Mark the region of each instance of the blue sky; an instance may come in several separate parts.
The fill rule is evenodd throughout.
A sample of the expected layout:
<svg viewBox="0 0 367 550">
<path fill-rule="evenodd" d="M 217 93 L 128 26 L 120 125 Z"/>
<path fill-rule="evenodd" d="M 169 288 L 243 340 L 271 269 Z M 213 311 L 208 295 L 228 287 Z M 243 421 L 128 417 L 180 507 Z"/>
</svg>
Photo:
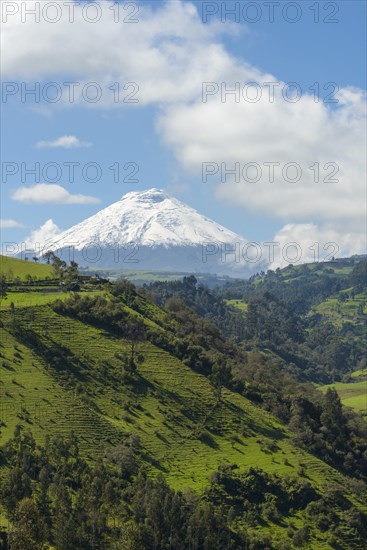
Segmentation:
<svg viewBox="0 0 367 550">
<path fill-rule="evenodd" d="M 26 21 L 22 23 L 19 15 L 9 16 L 3 27 L 3 81 L 18 84 L 40 82 L 41 89 L 48 82 L 99 82 L 107 99 L 92 105 L 85 102 L 34 103 L 30 98 L 22 104 L 19 93 L 2 103 L 2 162 L 24 163 L 28 169 L 34 164 L 59 163 L 63 176 L 55 183 L 64 189 L 64 194 L 50 187 L 50 199 L 45 199 L 49 189 L 32 190 L 35 184 L 51 182 L 31 177 L 21 180 L 21 172 L 2 180 L 2 242 L 23 240 L 49 220 L 63 231 L 131 191 L 156 187 L 163 188 L 209 217 L 253 241 L 283 239 L 327 242 L 336 239 L 345 254 L 362 252 L 364 247 L 363 186 L 365 167 L 363 148 L 365 116 L 364 110 L 366 31 L 366 3 L 362 1 L 319 2 L 320 22 L 316 23 L 311 8 L 316 2 L 295 2 L 302 14 L 299 22 L 291 23 L 280 14 L 285 2 L 276 10 L 274 23 L 269 22 L 265 2 L 258 2 L 262 14 L 259 21 L 250 24 L 241 16 L 237 22 L 222 23 L 217 13 L 204 25 L 201 16 L 204 2 L 137 2 L 139 23 L 113 26 L 107 16 L 92 26 L 76 20 L 71 24 Z M 269 81 L 269 75 L 282 89 L 285 82 L 296 82 L 302 90 L 302 99 L 296 103 L 287 102 L 280 96 L 270 108 L 263 89 L 264 106 L 228 100 L 222 104 L 219 93 L 204 105 L 201 98 L 202 81 L 231 84 L 240 81 Z M 202 182 L 202 162 L 234 164 L 274 162 L 296 162 L 307 175 L 290 190 L 288 182 L 237 183 L 229 179 L 221 183 L 218 175 Z M 138 82 L 138 104 L 113 105 L 106 83 Z M 309 166 L 315 162 L 337 164 L 342 178 L 338 184 L 315 184 L 309 181 Z M 64 162 L 99 163 L 102 173 L 100 181 L 93 183 L 84 179 L 78 167 L 74 184 L 69 181 Z M 129 162 L 139 166 L 138 183 L 115 182 L 110 166 L 118 162 L 122 167 Z M 324 97 L 333 87 L 323 90 L 324 83 L 336 82 L 339 105 L 323 103 Z M 320 101 L 315 105 L 310 88 L 317 81 L 320 85 Z M 336 5 L 336 23 L 323 22 L 332 12 Z M 72 144 L 62 139 L 65 135 L 77 138 Z M 67 193 L 88 198 L 71 200 Z M 236 3 L 226 2 L 228 9 Z"/>
</svg>

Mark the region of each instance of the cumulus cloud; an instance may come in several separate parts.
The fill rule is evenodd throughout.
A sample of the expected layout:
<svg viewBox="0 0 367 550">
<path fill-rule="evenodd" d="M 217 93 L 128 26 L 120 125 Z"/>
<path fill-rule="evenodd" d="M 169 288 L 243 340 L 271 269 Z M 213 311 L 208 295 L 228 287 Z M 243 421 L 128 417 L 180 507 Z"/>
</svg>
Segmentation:
<svg viewBox="0 0 367 550">
<path fill-rule="evenodd" d="M 75 136 L 71 135 L 64 135 L 52 141 L 40 141 L 36 143 L 36 147 L 40 149 L 47 148 L 63 148 L 67 149 L 76 148 L 89 147 L 93 144 L 89 142 L 82 141 Z"/>
<path fill-rule="evenodd" d="M 332 110 L 308 96 L 303 97 L 298 103 L 287 103 L 278 96 L 272 104 L 266 97 L 254 104 L 243 101 L 238 104 L 230 98 L 223 104 L 219 97 L 214 97 L 206 103 L 196 102 L 189 105 L 171 106 L 161 118 L 158 127 L 166 143 L 174 148 L 177 158 L 184 167 L 199 177 L 203 176 L 209 191 L 217 186 L 217 199 L 236 205 L 241 204 L 247 209 L 271 215 L 287 221 L 294 221 L 350 219 L 363 219 L 365 212 L 365 117 L 363 112 L 364 94 L 360 91 L 354 91 L 345 102 L 341 97 L 340 105 Z M 272 172 L 269 163 L 277 163 Z M 238 170 L 236 175 L 229 174 L 230 170 Z M 255 163 L 252 169 L 248 163 Z M 294 163 L 294 168 L 288 163 Z"/>
<path fill-rule="evenodd" d="M 269 257 L 269 268 L 274 269 L 278 267 L 282 268 L 291 263 L 302 263 L 329 260 L 333 257 L 346 257 L 356 254 L 365 254 L 367 245 L 365 233 L 350 226 L 345 227 L 322 224 L 306 223 L 308 224 L 287 224 L 280 229 L 274 237 L 273 242 L 277 244 L 273 248 L 274 253 L 272 257 Z"/>
<path fill-rule="evenodd" d="M 17 221 L 12 219 L 0 219 L 0 227 L 1 229 L 8 228 L 19 228 L 24 227 L 24 225 Z"/>
<path fill-rule="evenodd" d="M 62 87 L 62 99 L 73 97 L 72 105 L 76 105 L 81 102 L 92 107 L 109 105 L 116 107 L 176 101 L 189 101 L 201 93 L 202 80 L 210 80 L 213 75 L 226 74 L 230 58 L 217 38 L 226 32 L 239 33 L 239 26 L 234 24 L 223 25 L 214 21 L 204 26 L 196 7 L 188 2 L 166 2 L 152 8 L 149 4 L 139 3 L 138 24 L 127 23 L 128 13 L 120 6 L 120 23 L 115 22 L 116 3 L 111 1 L 100 2 L 101 18 L 95 25 L 88 22 L 83 3 L 74 6 L 74 21 L 69 23 L 69 8 L 60 0 L 62 15 L 59 21 L 51 24 L 42 17 L 36 23 L 34 17 L 26 17 L 25 22 L 21 23 L 21 9 L 14 15 L 9 16 L 3 26 L 3 51 L 2 66 L 3 78 L 32 80 L 53 79 Z M 85 99 L 94 96 L 96 90 L 93 86 L 85 87 L 92 81 L 103 89 L 102 97 L 94 104 Z M 37 1 L 27 0 L 27 9 L 35 8 Z M 115 82 L 120 84 L 120 90 L 108 88 Z M 75 86 L 63 86 L 62 82 L 76 82 Z M 126 83 L 136 83 L 137 87 L 132 86 L 124 90 Z M 66 79 L 56 79 L 61 75 L 68 75 Z M 55 106 L 62 104 L 60 100 Z"/>
<path fill-rule="evenodd" d="M 56 184 L 39 183 L 29 187 L 20 187 L 13 193 L 11 197 L 13 200 L 25 203 L 50 204 L 63 204 L 67 205 L 74 204 L 96 204 L 100 202 L 99 199 L 94 197 L 80 194 L 72 194 L 63 187 Z"/>
<path fill-rule="evenodd" d="M 203 162 L 219 167 L 217 173 L 207 179 L 208 192 L 215 192 L 219 201 L 242 206 L 246 210 L 273 217 L 287 223 L 278 235 L 293 238 L 291 232 L 331 238 L 332 227 L 349 228 L 348 236 L 339 228 L 335 236 L 349 252 L 360 250 L 365 214 L 365 180 L 366 170 L 365 151 L 366 97 L 364 91 L 350 87 L 336 90 L 337 104 L 329 105 L 304 92 L 296 102 L 291 94 L 284 96 L 285 83 L 230 54 L 220 40 L 224 32 L 243 32 L 238 25 L 217 23 L 203 24 L 196 7 L 188 2 L 168 2 L 152 7 L 139 3 L 138 24 L 114 23 L 116 4 L 110 1 L 99 4 L 103 14 L 96 25 L 83 19 L 83 5 L 75 6 L 73 23 L 69 23 L 68 8 L 64 6 L 61 21 L 51 24 L 42 18 L 38 24 L 30 16 L 25 23 L 21 23 L 20 12 L 10 17 L 3 27 L 3 78 L 42 79 L 58 78 L 60 82 L 77 81 L 69 107 L 83 104 L 93 108 L 109 107 L 114 108 L 151 104 L 157 106 L 157 131 L 166 145 L 173 150 L 181 168 L 198 178 L 202 178 Z M 96 80 L 103 91 L 101 98 L 94 103 L 85 102 L 85 83 Z M 247 163 L 256 163 L 261 171 L 259 180 L 251 183 L 242 177 Z M 221 173 L 222 162 L 227 170 L 239 165 L 240 181 Z M 202 95 L 203 83 L 211 83 L 212 94 L 203 101 Z M 240 86 L 240 94 L 221 95 L 222 88 L 229 90 Z M 255 88 L 244 88 L 250 82 L 258 83 L 259 98 L 254 101 Z M 290 181 L 295 176 L 294 169 L 284 171 L 289 162 L 297 166 L 297 181 Z M 63 88 L 63 100 L 54 105 L 63 105 L 68 95 Z M 109 88 L 113 82 L 121 83 L 119 90 Z M 122 85 L 129 82 L 137 85 L 124 90 Z M 267 163 L 274 163 L 274 178 Z M 272 92 L 266 82 L 276 83 Z M 35 2 L 26 2 L 30 9 Z M 120 12 L 120 18 L 128 14 Z"/>
<path fill-rule="evenodd" d="M 45 222 L 37 229 L 31 232 L 31 233 L 25 240 L 25 245 L 27 248 L 36 249 L 40 246 L 46 251 L 45 249 L 53 243 L 61 232 L 61 229 L 54 223 L 52 219 L 50 219 Z"/>
</svg>

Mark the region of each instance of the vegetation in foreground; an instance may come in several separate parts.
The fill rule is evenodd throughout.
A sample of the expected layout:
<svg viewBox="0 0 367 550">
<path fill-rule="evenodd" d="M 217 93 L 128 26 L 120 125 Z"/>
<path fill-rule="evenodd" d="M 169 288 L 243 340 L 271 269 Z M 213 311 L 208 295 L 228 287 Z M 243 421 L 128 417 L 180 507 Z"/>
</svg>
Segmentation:
<svg viewBox="0 0 367 550">
<path fill-rule="evenodd" d="M 15 550 L 48 548 L 50 540 L 55 548 L 64 550 L 101 548 L 130 549 L 172 548 L 176 550 L 220 548 L 239 549 L 293 548 L 308 547 L 362 548 L 367 535 L 366 524 L 367 516 L 345 496 L 337 485 L 329 485 L 321 494 L 305 479 L 268 474 L 256 466 L 240 473 L 237 465 L 222 465 L 213 475 L 201 496 L 191 491 L 174 491 L 161 475 L 152 480 L 138 464 L 141 451 L 138 438 L 132 436 L 106 453 L 105 457 L 91 465 L 80 456 L 78 442 L 73 433 L 68 440 L 55 436 L 47 439 L 43 447 L 37 445 L 31 434 L 17 427 L 13 438 L 2 449 L 1 459 L 9 469 L 1 488 L 2 503 L 11 522 L 9 534 L 10 547 Z M 263 534 L 265 525 L 283 531 L 289 517 L 295 518 L 288 524 L 285 537 L 273 537 Z M 315 540 L 315 529 L 326 536 L 326 541 Z"/>
<path fill-rule="evenodd" d="M 61 265 L 53 258 L 54 287 L 48 293 L 49 301 L 23 303 L 12 298 L 18 293 L 41 296 L 33 282 L 13 286 L 5 281 L 1 316 L 0 383 L 1 405 L 1 504 L 4 542 L 9 534 L 12 548 L 88 548 L 158 549 L 251 548 L 365 548 L 366 533 L 366 425 L 361 416 L 342 408 L 337 392 L 328 388 L 324 396 L 309 383 L 315 375 L 314 368 L 301 369 L 281 355 L 290 306 L 277 296 L 277 307 L 267 308 L 266 329 L 274 335 L 275 349 L 268 348 L 268 338 L 248 336 L 248 312 L 256 319 L 248 296 L 239 317 L 233 306 L 224 300 L 240 300 L 237 296 L 214 294 L 189 276 L 180 282 L 156 283 L 140 290 L 124 280 L 116 283 L 80 277 L 75 266 Z M 350 369 L 338 365 L 325 369 L 327 376 L 346 376 Z M 309 306 L 294 320 L 307 324 Z M 358 351 L 360 323 L 359 316 L 353 336 Z M 280 329 L 276 331 L 282 311 L 286 318 Z M 261 306 L 257 313 L 264 320 Z M 353 267 L 343 277 L 352 275 Z"/>
</svg>

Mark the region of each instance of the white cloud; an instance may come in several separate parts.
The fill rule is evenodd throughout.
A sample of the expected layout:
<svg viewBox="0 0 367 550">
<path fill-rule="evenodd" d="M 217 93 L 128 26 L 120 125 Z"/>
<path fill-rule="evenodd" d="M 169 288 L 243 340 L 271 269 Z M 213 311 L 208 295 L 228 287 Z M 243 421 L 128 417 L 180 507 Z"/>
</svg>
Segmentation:
<svg viewBox="0 0 367 550">
<path fill-rule="evenodd" d="M 356 254 L 366 254 L 366 234 L 361 231 L 355 230 L 350 226 L 345 227 L 326 224 L 317 225 L 313 223 L 306 224 L 287 224 L 278 231 L 274 237 L 273 242 L 278 244 L 274 248 L 274 258 L 270 258 L 269 268 L 274 269 L 278 267 L 284 267 L 290 263 L 302 263 L 318 261 L 329 260 L 334 256 L 339 258 L 346 257 Z"/>
<path fill-rule="evenodd" d="M 36 143 L 36 147 L 41 149 L 44 148 L 62 148 L 69 149 L 73 148 L 90 147 L 93 143 L 81 141 L 80 139 L 75 136 L 71 135 L 66 135 L 60 137 L 55 140 L 51 141 L 40 141 Z"/>
<path fill-rule="evenodd" d="M 50 204 L 96 204 L 100 202 L 99 199 L 94 197 L 80 194 L 72 194 L 60 185 L 54 184 L 39 183 L 29 187 L 20 187 L 12 194 L 11 198 L 14 200 L 25 203 Z"/>
<path fill-rule="evenodd" d="M 31 232 L 31 233 L 25 240 L 25 247 L 34 249 L 39 248 L 39 246 L 43 247 L 43 250 L 46 251 L 47 245 L 51 245 L 61 232 L 60 228 L 54 223 L 52 219 L 49 219 L 37 229 Z"/>
<path fill-rule="evenodd" d="M 339 90 L 336 96 L 340 103 L 332 108 L 307 93 L 295 104 L 285 100 L 282 94 L 284 83 L 279 81 L 275 89 L 273 102 L 269 102 L 269 89 L 263 87 L 260 101 L 252 103 L 240 96 L 238 104 L 230 94 L 223 103 L 219 93 L 202 103 L 202 82 L 226 83 L 228 90 L 236 84 L 278 82 L 276 76 L 262 72 L 240 59 L 230 55 L 221 42 L 222 32 L 239 33 L 239 25 L 216 22 L 204 25 L 194 5 L 187 2 L 169 2 L 153 7 L 139 3 L 138 24 L 114 23 L 113 1 L 100 3 L 103 11 L 101 20 L 94 25 L 82 19 L 82 4 L 75 7 L 75 21 L 68 23 L 68 8 L 63 4 L 61 21 L 49 24 L 42 18 L 37 24 L 31 16 L 22 24 L 19 14 L 9 17 L 9 22 L 3 25 L 3 79 L 54 79 L 60 82 L 77 81 L 74 103 L 68 103 L 70 107 L 82 104 L 92 108 L 109 107 L 115 108 L 149 104 L 158 106 L 157 130 L 165 143 L 174 151 L 181 168 L 201 178 L 202 162 L 226 163 L 229 169 L 237 162 L 242 166 L 252 161 L 262 167 L 263 178 L 257 183 L 236 183 L 230 179 L 225 183 L 214 177 L 208 179 L 208 193 L 215 191 L 218 200 L 242 206 L 245 210 L 280 219 L 287 224 L 280 234 L 300 231 L 322 239 L 338 226 L 335 237 L 351 252 L 359 250 L 365 216 L 366 138 L 365 134 L 366 112 L 364 91 L 349 87 Z M 87 103 L 83 97 L 83 86 L 90 81 L 96 82 L 103 90 L 101 100 L 96 103 Z M 299 164 L 303 177 L 296 183 L 285 182 L 280 169 L 290 162 Z M 127 96 L 133 89 L 123 90 L 123 83 L 134 82 L 140 87 L 134 97 L 139 103 L 126 103 Z M 268 169 L 263 164 L 277 161 L 274 183 L 267 181 Z M 333 166 L 323 169 L 327 163 L 335 163 L 337 183 L 324 181 Z M 121 83 L 118 103 L 109 87 L 114 82 Z M 318 161 L 320 168 L 320 182 L 316 183 L 311 168 Z M 62 100 L 54 106 L 66 105 L 68 95 L 64 86 Z M 341 230 L 346 226 L 350 227 L 346 237 Z M 66 195 L 61 202 L 72 200 L 64 189 Z M 121 9 L 120 17 L 128 15 Z"/>
<path fill-rule="evenodd" d="M 21 10 L 2 25 L 3 34 L 2 38 L 3 46 L 2 66 L 3 78 L 9 79 L 36 80 L 44 79 L 53 80 L 62 86 L 62 99 L 69 98 L 68 90 L 73 88 L 73 105 L 80 103 L 90 107 L 106 105 L 117 107 L 133 105 L 130 101 L 138 99 L 139 104 L 188 101 L 201 94 L 202 80 L 211 80 L 214 75 L 227 74 L 227 65 L 232 63 L 218 38 L 225 33 L 239 33 L 239 26 L 233 23 L 225 25 L 214 22 L 204 25 L 196 8 L 189 2 L 166 2 L 152 8 L 147 4 L 139 3 L 138 23 L 123 22 L 129 15 L 120 5 L 120 22 L 115 24 L 113 7 L 117 3 L 110 1 L 98 2 L 103 14 L 99 22 L 92 24 L 83 18 L 83 3 L 76 4 L 74 21 L 70 24 L 68 14 L 69 8 L 60 0 L 61 20 L 51 24 L 42 17 L 36 23 L 34 17 L 28 16 L 25 22 L 21 23 Z M 84 88 L 89 82 L 94 82 L 103 89 L 102 99 L 95 104 L 85 99 L 94 95 L 93 87 Z M 117 102 L 114 92 L 108 88 L 115 82 L 120 83 L 120 93 Z M 136 94 L 133 88 L 123 90 L 124 84 L 134 81 L 140 88 Z M 33 0 L 27 0 L 27 9 L 33 9 L 37 3 Z M 78 82 L 75 86 L 63 86 L 63 82 Z M 65 103 L 61 101 L 53 103 L 55 107 Z"/>
<path fill-rule="evenodd" d="M 24 225 L 17 221 L 12 219 L 0 219 L 0 227 L 1 229 L 8 228 L 19 228 L 24 227 Z"/>
<path fill-rule="evenodd" d="M 337 109 L 332 110 L 305 95 L 298 103 L 287 103 L 278 96 L 272 104 L 265 98 L 254 105 L 248 102 L 236 103 L 230 99 L 225 103 L 221 103 L 220 98 L 214 98 L 206 103 L 194 102 L 189 105 L 171 106 L 161 118 L 158 127 L 166 143 L 174 148 L 177 158 L 184 167 L 201 178 L 203 163 L 215 163 L 219 168 L 218 175 L 207 177 L 208 192 L 217 185 L 217 198 L 232 204 L 241 204 L 246 209 L 263 213 L 288 221 L 363 219 L 365 214 L 365 117 L 361 113 L 364 97 L 361 91 L 354 91 L 348 102 L 343 100 Z M 246 182 L 243 177 L 243 167 L 249 162 L 256 163 L 261 168 L 262 178 L 256 183 Z M 286 163 L 297 163 L 303 174 L 297 183 L 290 183 L 283 178 L 282 170 Z M 240 170 L 240 183 L 235 183 L 233 175 L 221 182 L 221 162 L 228 169 L 234 169 L 236 162 Z M 269 168 L 263 163 L 276 162 L 280 165 L 274 168 L 274 182 L 269 182 Z M 317 162 L 320 168 L 320 182 L 315 181 L 314 172 L 309 168 Z M 334 169 L 338 170 L 334 177 L 338 182 L 328 182 L 327 177 Z M 249 171 L 249 179 L 254 178 L 256 173 Z M 291 169 L 289 175 L 291 179 L 294 174 Z"/>
</svg>

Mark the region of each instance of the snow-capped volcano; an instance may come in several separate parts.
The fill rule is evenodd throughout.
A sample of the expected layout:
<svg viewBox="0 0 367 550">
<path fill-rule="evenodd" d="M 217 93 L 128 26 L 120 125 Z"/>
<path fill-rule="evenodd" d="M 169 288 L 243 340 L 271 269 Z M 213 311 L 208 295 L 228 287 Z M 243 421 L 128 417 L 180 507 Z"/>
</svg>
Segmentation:
<svg viewBox="0 0 367 550">
<path fill-rule="evenodd" d="M 62 233 L 57 240 L 58 245 L 62 247 L 75 241 L 75 248 L 79 250 L 92 242 L 98 242 L 102 245 L 109 245 L 133 243 L 137 245 L 153 247 L 160 246 L 168 247 L 175 246 L 196 246 L 208 242 L 234 242 L 242 238 L 234 233 L 200 214 L 194 209 L 180 201 L 168 195 L 165 191 L 154 188 L 143 192 L 129 192 L 118 201 L 100 211 L 96 214 Z"/>
<path fill-rule="evenodd" d="M 175 271 L 217 273 L 237 276 L 246 275 L 244 263 L 240 252 L 247 242 L 244 238 L 202 215 L 194 209 L 182 202 L 168 195 L 165 191 L 154 188 L 146 191 L 126 193 L 121 199 L 78 224 L 63 232 L 54 239 L 50 248 L 67 260 L 72 256 L 82 266 L 108 267 L 143 270 L 150 269 Z"/>
</svg>

